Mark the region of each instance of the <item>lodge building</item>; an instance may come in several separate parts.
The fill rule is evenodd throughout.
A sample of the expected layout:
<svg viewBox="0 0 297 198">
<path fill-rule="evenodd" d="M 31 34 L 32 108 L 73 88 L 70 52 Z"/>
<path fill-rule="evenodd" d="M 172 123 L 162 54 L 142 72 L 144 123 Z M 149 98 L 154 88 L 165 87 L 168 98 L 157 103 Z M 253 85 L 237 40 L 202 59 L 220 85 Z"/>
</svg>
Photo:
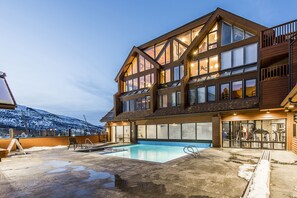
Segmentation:
<svg viewBox="0 0 297 198">
<path fill-rule="evenodd" d="M 214 11 L 170 32 L 137 47 L 133 47 L 118 73 L 115 80 L 118 85 L 118 90 L 114 97 L 114 108 L 102 118 L 100 122 L 106 122 L 106 128 L 109 133 L 109 140 L 113 142 L 136 142 L 140 141 L 177 142 L 199 142 L 208 143 L 215 147 L 227 147 L 292 150 L 297 152 L 296 124 L 294 120 L 297 104 L 297 41 L 297 20 L 269 28 L 261 25 L 219 8 Z"/>
</svg>

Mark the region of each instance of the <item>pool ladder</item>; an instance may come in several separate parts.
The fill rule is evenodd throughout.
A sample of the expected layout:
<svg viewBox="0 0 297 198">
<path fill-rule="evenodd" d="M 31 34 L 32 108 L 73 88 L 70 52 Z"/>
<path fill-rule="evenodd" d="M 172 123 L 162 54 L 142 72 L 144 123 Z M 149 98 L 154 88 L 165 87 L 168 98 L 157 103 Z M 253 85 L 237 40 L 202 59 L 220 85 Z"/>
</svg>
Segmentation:
<svg viewBox="0 0 297 198">
<path fill-rule="evenodd" d="M 183 150 L 184 152 L 194 157 L 195 158 L 197 158 L 200 154 L 200 152 L 198 146 L 190 145 L 186 146 L 183 148 Z"/>
</svg>

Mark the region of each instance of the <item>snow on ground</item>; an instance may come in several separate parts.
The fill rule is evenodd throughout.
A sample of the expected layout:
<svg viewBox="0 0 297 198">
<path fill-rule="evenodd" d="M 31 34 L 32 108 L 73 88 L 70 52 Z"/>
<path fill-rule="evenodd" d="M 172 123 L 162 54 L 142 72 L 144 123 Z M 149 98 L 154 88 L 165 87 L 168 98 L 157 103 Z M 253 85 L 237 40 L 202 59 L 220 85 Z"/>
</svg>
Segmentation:
<svg viewBox="0 0 297 198">
<path fill-rule="evenodd" d="M 254 164 L 244 164 L 239 167 L 238 176 L 245 179 L 245 180 L 249 181 L 252 176 L 254 169 L 256 165 Z"/>
<path fill-rule="evenodd" d="M 59 145 L 60 146 L 46 147 L 48 146 L 37 147 L 33 147 L 26 149 L 23 150 L 26 152 L 39 151 L 48 150 L 59 149 L 63 148 L 67 148 L 67 146 L 63 146 Z"/>
<path fill-rule="evenodd" d="M 253 179 L 252 184 L 250 187 L 248 195 L 248 198 L 264 198 L 269 197 L 269 185 L 268 185 L 270 173 L 270 162 L 267 160 L 262 159 L 258 165 L 256 169 L 254 174 L 255 174 Z"/>
</svg>

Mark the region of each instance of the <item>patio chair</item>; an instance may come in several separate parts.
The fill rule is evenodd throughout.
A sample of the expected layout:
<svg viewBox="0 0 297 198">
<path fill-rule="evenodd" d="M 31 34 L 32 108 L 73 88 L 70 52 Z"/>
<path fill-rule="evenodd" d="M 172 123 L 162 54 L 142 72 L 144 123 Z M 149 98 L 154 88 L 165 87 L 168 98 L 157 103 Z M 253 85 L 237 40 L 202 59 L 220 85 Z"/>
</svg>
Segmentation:
<svg viewBox="0 0 297 198">
<path fill-rule="evenodd" d="M 74 149 L 75 150 L 78 144 L 76 138 L 74 137 L 69 137 L 69 142 L 68 149 L 69 151 L 70 146 L 73 145 Z"/>
</svg>

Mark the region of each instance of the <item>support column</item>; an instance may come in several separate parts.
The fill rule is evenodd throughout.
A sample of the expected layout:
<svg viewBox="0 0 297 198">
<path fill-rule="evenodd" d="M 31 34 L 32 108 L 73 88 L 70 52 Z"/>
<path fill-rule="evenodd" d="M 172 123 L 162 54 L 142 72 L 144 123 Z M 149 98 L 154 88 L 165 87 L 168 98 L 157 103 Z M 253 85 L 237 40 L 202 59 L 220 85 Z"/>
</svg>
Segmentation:
<svg viewBox="0 0 297 198">
<path fill-rule="evenodd" d="M 287 124 L 286 129 L 287 127 L 286 136 L 286 150 L 292 150 L 292 146 L 293 130 L 294 119 L 293 117 L 294 113 L 290 112 L 291 113 L 287 113 Z"/>
<path fill-rule="evenodd" d="M 130 138 L 131 143 L 137 143 L 137 132 L 136 134 L 137 130 L 136 122 L 130 122 L 130 129 L 131 131 L 130 135 L 131 133 Z"/>
<path fill-rule="evenodd" d="M 9 131 L 10 138 L 14 138 L 14 129 L 12 128 L 10 128 Z"/>
<path fill-rule="evenodd" d="M 213 147 L 222 147 L 222 133 L 221 118 L 219 116 L 216 116 L 212 117 L 212 141 Z"/>
</svg>

